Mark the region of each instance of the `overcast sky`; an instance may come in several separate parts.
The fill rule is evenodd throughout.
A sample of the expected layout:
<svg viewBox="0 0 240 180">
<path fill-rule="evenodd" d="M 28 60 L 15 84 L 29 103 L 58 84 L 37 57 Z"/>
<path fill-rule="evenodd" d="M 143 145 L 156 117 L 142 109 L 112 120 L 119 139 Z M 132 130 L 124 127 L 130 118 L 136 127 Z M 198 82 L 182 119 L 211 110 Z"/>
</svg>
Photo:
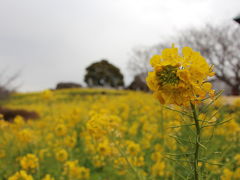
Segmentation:
<svg viewBox="0 0 240 180">
<path fill-rule="evenodd" d="M 134 47 L 139 46 L 149 46 L 157 43 L 168 36 L 176 34 L 180 30 L 193 26 L 198 27 L 207 22 L 221 23 L 223 21 L 232 21 L 233 17 L 240 13 L 240 0 L 0 0 L 0 70 L 8 68 L 9 74 L 20 70 L 22 72 L 17 82 L 22 83 L 20 91 L 29 91 L 42 90 L 48 88 L 52 88 L 60 81 L 70 81 L 82 83 L 85 72 L 85 68 L 93 62 L 105 58 L 115 65 L 119 67 L 125 76 L 125 82 L 129 83 L 132 78 L 127 69 L 127 63 L 129 59 L 129 54 Z"/>
</svg>

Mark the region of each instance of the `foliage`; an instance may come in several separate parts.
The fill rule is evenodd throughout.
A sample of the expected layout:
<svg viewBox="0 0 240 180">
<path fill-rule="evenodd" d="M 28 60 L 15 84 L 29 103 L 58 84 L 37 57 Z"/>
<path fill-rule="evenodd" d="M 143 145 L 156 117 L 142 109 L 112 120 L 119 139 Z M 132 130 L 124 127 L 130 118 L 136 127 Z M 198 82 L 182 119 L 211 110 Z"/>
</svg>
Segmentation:
<svg viewBox="0 0 240 180">
<path fill-rule="evenodd" d="M 99 86 L 104 87 L 111 87 L 115 88 L 124 86 L 123 76 L 119 69 L 113 65 L 111 64 L 106 60 L 100 60 L 102 61 L 91 64 L 89 67 L 86 68 L 87 72 L 87 73 L 85 76 L 85 81 L 89 87 Z"/>
<path fill-rule="evenodd" d="M 147 74 L 137 74 L 139 75 L 135 75 L 134 79 L 131 84 L 127 87 L 127 89 L 132 90 L 136 90 L 147 91 L 145 92 L 149 91 L 149 89 L 146 83 L 146 79 L 145 81 Z"/>
</svg>

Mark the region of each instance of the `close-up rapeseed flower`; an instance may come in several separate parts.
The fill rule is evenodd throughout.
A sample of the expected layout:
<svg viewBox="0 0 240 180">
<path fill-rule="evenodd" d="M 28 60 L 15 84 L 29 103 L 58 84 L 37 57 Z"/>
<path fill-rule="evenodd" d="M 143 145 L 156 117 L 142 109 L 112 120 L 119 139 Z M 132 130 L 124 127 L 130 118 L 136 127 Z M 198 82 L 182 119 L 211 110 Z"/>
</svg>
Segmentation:
<svg viewBox="0 0 240 180">
<path fill-rule="evenodd" d="M 208 78 L 214 76 L 213 66 L 208 65 L 206 59 L 198 52 L 194 51 L 189 47 L 184 47 L 181 54 L 179 54 L 178 50 L 179 49 L 173 46 L 172 48 L 167 48 L 163 50 L 161 55 L 154 55 L 151 59 L 150 63 L 153 68 L 153 72 L 149 72 L 148 76 L 146 80 L 149 87 L 154 93 L 154 96 L 163 104 L 172 104 L 188 106 L 190 101 L 193 102 L 197 102 L 203 99 L 208 95 L 212 97 L 214 95 L 214 91 L 210 82 L 208 82 Z"/>
</svg>

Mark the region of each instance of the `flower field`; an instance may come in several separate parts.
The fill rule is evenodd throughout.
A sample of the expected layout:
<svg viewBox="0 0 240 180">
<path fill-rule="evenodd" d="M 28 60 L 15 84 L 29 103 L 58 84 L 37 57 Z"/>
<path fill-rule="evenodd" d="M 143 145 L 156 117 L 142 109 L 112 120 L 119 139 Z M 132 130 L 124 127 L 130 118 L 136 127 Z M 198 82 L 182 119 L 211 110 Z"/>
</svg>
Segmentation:
<svg viewBox="0 0 240 180">
<path fill-rule="evenodd" d="M 46 180 L 67 180 L 90 179 L 94 180 L 141 179 L 191 179 L 192 175 L 191 156 L 193 145 L 191 137 L 193 127 L 184 124 L 191 120 L 181 111 L 160 105 L 158 101 L 153 98 L 151 94 L 119 90 L 86 89 L 78 90 L 72 90 L 46 91 L 38 93 L 15 94 L 9 101 L 1 103 L 6 107 L 13 108 L 21 108 L 35 111 L 40 115 L 39 119 L 25 121 L 19 116 L 15 118 L 13 122 L 5 122 L 1 116 L 0 125 L 0 179 L 19 180 L 41 179 Z M 199 167 L 203 169 L 202 176 L 208 179 L 236 180 L 240 178 L 240 101 L 236 101 L 233 105 L 224 105 L 224 99 L 220 99 L 204 113 L 199 114 L 199 119 L 203 120 L 207 117 L 211 117 L 211 122 L 220 121 L 219 126 L 210 126 L 203 131 L 203 147 L 200 153 L 204 159 L 200 159 Z"/>
</svg>

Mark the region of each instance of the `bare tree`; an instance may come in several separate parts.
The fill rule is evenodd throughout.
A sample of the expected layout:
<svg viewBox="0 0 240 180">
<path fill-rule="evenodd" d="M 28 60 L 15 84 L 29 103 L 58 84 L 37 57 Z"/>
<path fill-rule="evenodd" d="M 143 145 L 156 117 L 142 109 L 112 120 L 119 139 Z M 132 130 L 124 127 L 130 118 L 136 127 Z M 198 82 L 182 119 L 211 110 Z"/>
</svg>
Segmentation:
<svg viewBox="0 0 240 180">
<path fill-rule="evenodd" d="M 133 49 L 130 55 L 130 58 L 128 62 L 128 66 L 129 70 L 133 73 L 133 75 L 145 74 L 151 70 L 151 65 L 150 67 L 149 61 L 151 57 L 153 54 L 153 48 L 142 47 L 138 47 Z"/>
<path fill-rule="evenodd" d="M 19 77 L 20 73 L 21 72 L 17 72 L 13 74 L 9 75 L 7 75 L 7 69 L 0 71 L 0 99 L 4 99 L 8 97 L 12 92 L 16 91 L 16 90 L 19 86 L 17 85 L 16 87 L 16 79 Z"/>
</svg>

